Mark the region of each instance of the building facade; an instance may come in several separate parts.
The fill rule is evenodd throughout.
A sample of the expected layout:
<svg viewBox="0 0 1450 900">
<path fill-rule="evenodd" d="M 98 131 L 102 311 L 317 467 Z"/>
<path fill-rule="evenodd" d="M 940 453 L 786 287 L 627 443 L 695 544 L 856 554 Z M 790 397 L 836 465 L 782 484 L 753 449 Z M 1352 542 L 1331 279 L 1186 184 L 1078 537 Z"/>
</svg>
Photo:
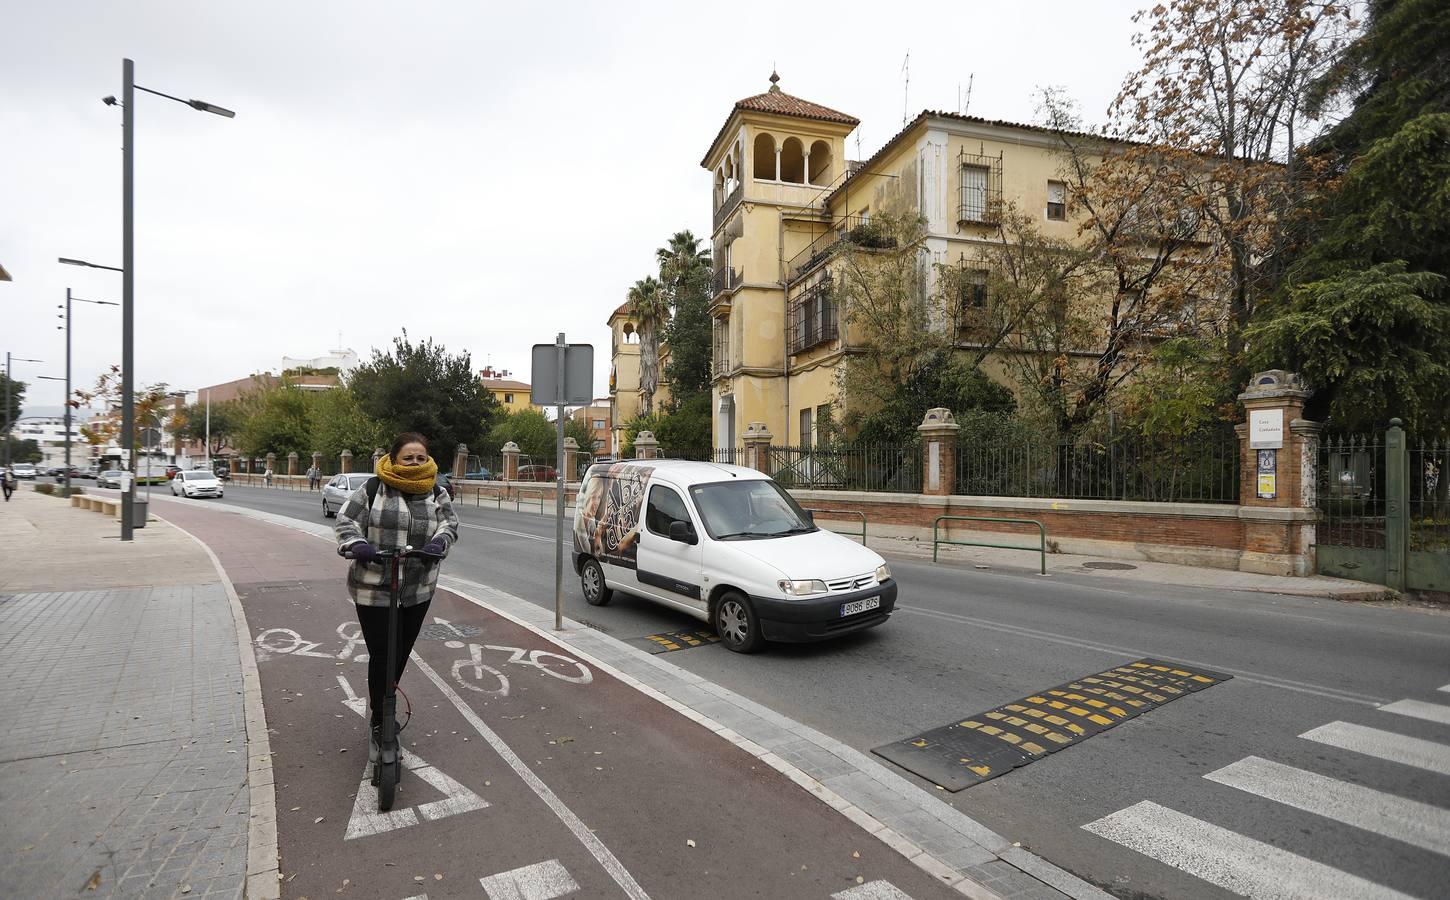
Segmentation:
<svg viewBox="0 0 1450 900">
<path fill-rule="evenodd" d="M 617 457 L 624 446 L 628 423 L 639 416 L 643 407 L 641 392 L 640 339 L 637 322 L 631 313 L 627 301 L 616 308 L 606 322 L 611 331 L 611 365 L 608 396 L 610 429 L 611 433 L 606 452 Z M 653 396 L 653 404 L 656 410 L 670 401 L 671 394 L 663 375 L 669 359 L 669 348 L 662 343 L 658 348 L 660 381 Z"/>
<path fill-rule="evenodd" d="M 846 161 L 846 139 L 860 122 L 850 115 L 782 92 L 773 73 L 769 91 L 737 101 L 700 164 L 712 175 L 713 250 L 716 269 L 712 298 L 714 446 L 736 447 L 748 423 L 763 422 L 777 445 L 810 446 L 816 439 L 819 422 L 836 401 L 838 372 L 852 345 L 848 324 L 832 298 L 833 247 L 846 240 L 857 244 L 882 211 L 916 214 L 924 223 L 925 236 L 917 252 L 929 282 L 947 265 L 967 269 L 960 305 L 986 304 L 986 250 L 1001 243 L 997 227 L 1006 204 L 1034 218 L 1045 239 L 1076 241 L 1079 223 L 1070 220 L 1060 135 L 1050 129 L 924 110 L 866 161 Z M 1006 381 L 1000 357 L 983 362 L 984 372 Z M 954 309 L 952 319 L 937 324 L 957 330 L 963 321 Z M 957 334 L 958 345 L 970 346 L 971 333 Z"/>
<path fill-rule="evenodd" d="M 612 416 L 612 404 L 610 398 L 596 398 L 589 406 L 576 409 L 571 414 L 574 419 L 589 428 L 592 438 L 592 448 L 581 448 L 597 456 L 613 453 L 612 446 L 613 437 Z"/>
<path fill-rule="evenodd" d="M 527 383 L 515 380 L 510 377 L 512 373 L 506 370 L 495 370 L 492 366 L 487 366 L 479 372 L 480 383 L 498 402 L 503 408 L 511 413 L 526 409 L 535 408 L 531 400 L 531 386 Z"/>
</svg>

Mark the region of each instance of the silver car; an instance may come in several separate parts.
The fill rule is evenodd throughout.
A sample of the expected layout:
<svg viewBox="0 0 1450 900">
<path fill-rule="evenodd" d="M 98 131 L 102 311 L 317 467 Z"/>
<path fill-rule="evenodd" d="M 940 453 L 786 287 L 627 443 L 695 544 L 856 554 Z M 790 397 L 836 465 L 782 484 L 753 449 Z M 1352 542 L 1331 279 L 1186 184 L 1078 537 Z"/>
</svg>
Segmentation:
<svg viewBox="0 0 1450 900">
<path fill-rule="evenodd" d="M 325 484 L 322 490 L 322 511 L 325 518 L 335 517 L 337 512 L 345 503 L 349 496 L 365 483 L 369 478 L 374 477 L 369 473 L 349 473 L 335 475 Z"/>
<path fill-rule="evenodd" d="M 106 488 L 121 488 L 124 471 L 112 469 L 103 471 L 97 475 L 97 487 Z"/>
</svg>

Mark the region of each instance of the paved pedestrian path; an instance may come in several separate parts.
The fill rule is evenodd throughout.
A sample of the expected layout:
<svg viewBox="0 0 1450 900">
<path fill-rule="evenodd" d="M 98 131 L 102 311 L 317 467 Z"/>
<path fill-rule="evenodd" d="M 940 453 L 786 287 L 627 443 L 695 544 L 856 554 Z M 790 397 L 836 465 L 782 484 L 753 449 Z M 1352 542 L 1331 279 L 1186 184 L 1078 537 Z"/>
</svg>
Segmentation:
<svg viewBox="0 0 1450 900">
<path fill-rule="evenodd" d="M 0 884 L 6 897 L 243 897 L 251 801 L 240 660 L 231 604 L 205 551 L 183 533 L 162 522 L 151 522 L 129 545 L 119 542 L 119 524 L 111 517 L 70 507 L 66 501 L 21 490 L 0 511 L 0 682 L 6 685 L 0 712 L 0 794 L 6 806 L 6 826 L 0 830 Z"/>
</svg>

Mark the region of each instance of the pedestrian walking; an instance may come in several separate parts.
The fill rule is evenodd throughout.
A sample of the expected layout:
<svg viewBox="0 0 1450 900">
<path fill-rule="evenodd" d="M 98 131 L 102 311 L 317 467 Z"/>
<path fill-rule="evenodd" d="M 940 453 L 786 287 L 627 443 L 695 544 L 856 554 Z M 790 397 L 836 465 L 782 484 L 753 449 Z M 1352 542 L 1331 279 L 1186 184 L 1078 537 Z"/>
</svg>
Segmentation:
<svg viewBox="0 0 1450 900">
<path fill-rule="evenodd" d="M 428 452 L 426 439 L 420 434 L 410 432 L 399 435 L 375 466 L 375 475 L 352 493 L 337 514 L 335 528 L 339 554 L 352 557 L 347 582 L 369 655 L 368 685 L 371 716 L 370 761 L 376 761 L 380 737 L 382 702 L 390 677 L 395 685 L 401 676 L 426 615 L 437 581 L 441 560 L 458 538 L 459 521 L 447 492 L 436 485 L 438 468 Z M 402 559 L 395 672 L 386 672 L 390 587 L 387 567 L 376 560 L 378 550 L 403 550 L 409 546 L 430 556 L 410 556 Z"/>
<path fill-rule="evenodd" d="M 264 471 L 264 482 L 265 486 L 270 487 L 273 485 L 273 471 L 269 465 Z"/>
<path fill-rule="evenodd" d="M 320 469 L 315 463 L 307 471 L 309 490 L 316 490 L 320 479 Z"/>
<path fill-rule="evenodd" d="M 17 482 L 13 469 L 8 465 L 4 471 L 3 476 L 0 476 L 0 482 L 3 482 L 3 490 L 4 500 L 8 502 L 16 487 Z"/>
</svg>

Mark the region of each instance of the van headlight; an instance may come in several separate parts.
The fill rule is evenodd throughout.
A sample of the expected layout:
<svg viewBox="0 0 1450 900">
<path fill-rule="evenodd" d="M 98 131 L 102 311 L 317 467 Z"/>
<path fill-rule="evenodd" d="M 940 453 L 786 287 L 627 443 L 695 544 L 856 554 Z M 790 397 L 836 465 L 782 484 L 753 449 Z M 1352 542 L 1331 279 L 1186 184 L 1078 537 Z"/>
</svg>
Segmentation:
<svg viewBox="0 0 1450 900">
<path fill-rule="evenodd" d="M 883 564 L 876 570 L 875 574 L 876 580 L 880 583 L 884 583 L 892 578 L 892 575 L 888 565 Z"/>
<path fill-rule="evenodd" d="M 780 590 L 787 595 L 796 597 L 827 592 L 827 587 L 823 580 L 814 579 L 812 580 L 781 580 L 777 583 Z"/>
</svg>

